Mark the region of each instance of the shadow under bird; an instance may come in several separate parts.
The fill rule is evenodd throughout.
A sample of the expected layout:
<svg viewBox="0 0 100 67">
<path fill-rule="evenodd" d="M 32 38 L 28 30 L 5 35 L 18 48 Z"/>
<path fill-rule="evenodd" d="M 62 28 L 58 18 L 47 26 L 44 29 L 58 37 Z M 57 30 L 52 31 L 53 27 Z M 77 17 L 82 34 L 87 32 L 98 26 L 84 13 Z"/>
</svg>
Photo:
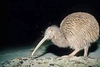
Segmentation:
<svg viewBox="0 0 100 67">
<path fill-rule="evenodd" d="M 31 55 L 34 55 L 35 51 L 42 45 L 42 43 L 48 39 L 52 41 L 53 43 L 59 47 L 65 48 L 69 47 L 75 50 L 70 54 L 69 55 L 69 56 L 73 56 L 81 50 L 84 49 L 84 57 L 87 57 L 89 48 L 91 44 L 92 43 L 97 41 L 99 37 L 99 25 L 97 21 L 94 16 L 88 13 L 84 12 L 74 12 L 76 13 L 72 13 L 65 17 L 62 21 L 60 25 L 60 28 L 55 25 L 53 25 L 47 28 L 45 32 L 44 37 L 39 43 L 34 50 Z"/>
</svg>

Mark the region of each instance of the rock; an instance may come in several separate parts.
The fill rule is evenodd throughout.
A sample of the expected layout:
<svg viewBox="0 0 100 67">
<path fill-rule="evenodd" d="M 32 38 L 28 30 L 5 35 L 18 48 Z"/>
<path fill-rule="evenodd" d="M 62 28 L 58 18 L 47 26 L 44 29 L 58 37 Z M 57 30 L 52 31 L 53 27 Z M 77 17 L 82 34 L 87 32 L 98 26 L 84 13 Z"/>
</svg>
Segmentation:
<svg viewBox="0 0 100 67">
<path fill-rule="evenodd" d="M 90 58 L 86 58 L 82 56 L 78 57 L 74 56 L 75 57 L 71 57 L 65 56 L 67 57 L 51 57 L 53 58 L 49 57 L 36 58 L 28 57 L 22 57 L 13 59 L 9 61 L 7 61 L 1 66 L 4 67 L 100 67 L 100 59 Z"/>
</svg>

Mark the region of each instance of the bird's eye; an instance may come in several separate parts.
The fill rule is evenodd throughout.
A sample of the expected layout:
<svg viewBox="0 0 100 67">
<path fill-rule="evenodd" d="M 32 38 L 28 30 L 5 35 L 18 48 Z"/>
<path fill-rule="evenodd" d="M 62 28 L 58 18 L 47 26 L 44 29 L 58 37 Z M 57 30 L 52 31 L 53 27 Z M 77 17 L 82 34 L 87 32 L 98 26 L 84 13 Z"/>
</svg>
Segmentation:
<svg viewBox="0 0 100 67">
<path fill-rule="evenodd" d="M 51 33 L 53 31 L 51 28 Z"/>
</svg>

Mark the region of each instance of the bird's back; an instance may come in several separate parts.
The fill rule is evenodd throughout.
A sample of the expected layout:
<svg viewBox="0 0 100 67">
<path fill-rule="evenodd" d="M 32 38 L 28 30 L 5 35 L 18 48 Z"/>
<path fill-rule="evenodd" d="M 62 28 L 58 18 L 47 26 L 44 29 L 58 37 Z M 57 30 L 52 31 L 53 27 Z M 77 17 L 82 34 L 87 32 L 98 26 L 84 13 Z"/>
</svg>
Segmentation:
<svg viewBox="0 0 100 67">
<path fill-rule="evenodd" d="M 61 31 L 64 35 L 68 41 L 70 45 L 71 48 L 81 48 L 90 43 L 94 42 L 98 39 L 99 35 L 99 26 L 97 21 L 91 14 L 83 12 L 78 12 L 70 14 L 64 18 L 60 25 L 60 29 Z M 90 46 L 89 44 L 88 46 Z"/>
</svg>

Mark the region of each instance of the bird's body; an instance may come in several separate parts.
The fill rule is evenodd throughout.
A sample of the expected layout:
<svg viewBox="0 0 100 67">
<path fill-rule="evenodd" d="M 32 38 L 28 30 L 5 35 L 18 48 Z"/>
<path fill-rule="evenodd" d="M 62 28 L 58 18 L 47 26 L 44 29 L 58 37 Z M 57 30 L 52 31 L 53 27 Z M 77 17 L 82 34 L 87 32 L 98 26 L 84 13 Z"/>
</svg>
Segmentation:
<svg viewBox="0 0 100 67">
<path fill-rule="evenodd" d="M 97 21 L 91 14 L 83 12 L 78 12 L 70 14 L 64 18 L 60 25 L 60 28 L 54 25 L 47 28 L 45 32 L 44 39 L 44 40 L 49 39 L 56 45 L 60 47 L 65 47 L 63 48 L 68 47 L 69 47 L 73 49 L 76 49 L 69 55 L 72 56 L 73 56 L 78 52 L 83 49 L 84 49 L 84 56 L 87 56 L 88 50 L 89 47 L 91 43 L 95 42 L 99 37 L 99 26 Z M 33 55 L 35 51 L 31 54 Z"/>
<path fill-rule="evenodd" d="M 69 42 L 69 46 L 74 49 L 82 49 L 86 46 L 88 46 L 89 48 L 90 44 L 90 43 L 94 42 L 98 39 L 99 33 L 99 27 L 98 23 L 94 17 L 88 13 L 78 12 L 74 13 L 73 13 L 64 18 L 65 19 L 61 22 L 60 27 L 61 32 L 62 32 L 68 41 Z"/>
</svg>

